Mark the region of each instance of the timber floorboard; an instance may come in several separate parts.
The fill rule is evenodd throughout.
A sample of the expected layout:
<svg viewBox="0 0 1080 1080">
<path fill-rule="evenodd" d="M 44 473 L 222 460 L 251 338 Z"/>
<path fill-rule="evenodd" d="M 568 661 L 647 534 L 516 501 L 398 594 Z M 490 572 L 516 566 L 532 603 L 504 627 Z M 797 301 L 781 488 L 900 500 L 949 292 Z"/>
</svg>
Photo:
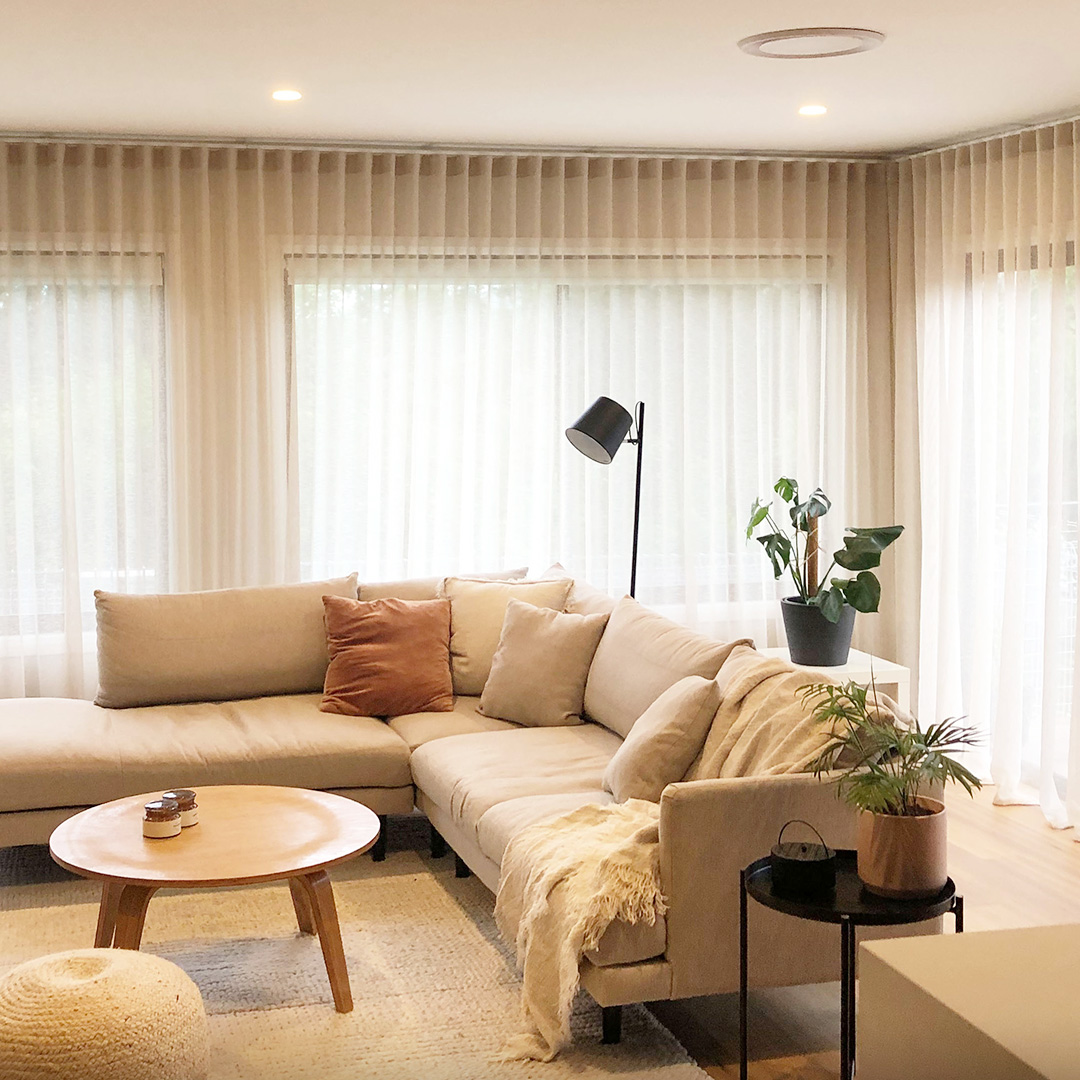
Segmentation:
<svg viewBox="0 0 1080 1080">
<path fill-rule="evenodd" d="M 949 871 L 965 901 L 965 931 L 975 931 L 1080 922 L 1080 845 L 1074 839 L 1078 831 L 1050 829 L 1037 806 L 992 806 L 994 787 L 986 786 L 972 799 L 954 791 L 948 794 Z M 839 984 L 750 991 L 750 1080 L 833 1080 L 839 1071 Z M 738 1078 L 738 994 L 656 1003 L 650 1007 L 711 1078 Z"/>
</svg>

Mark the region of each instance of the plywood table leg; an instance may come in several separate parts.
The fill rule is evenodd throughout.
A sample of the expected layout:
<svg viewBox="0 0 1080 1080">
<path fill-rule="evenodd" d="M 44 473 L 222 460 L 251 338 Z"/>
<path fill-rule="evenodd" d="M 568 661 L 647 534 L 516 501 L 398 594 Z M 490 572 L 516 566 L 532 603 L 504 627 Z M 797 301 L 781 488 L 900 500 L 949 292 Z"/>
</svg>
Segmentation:
<svg viewBox="0 0 1080 1080">
<path fill-rule="evenodd" d="M 151 898 L 157 890 L 156 887 L 128 884 L 123 886 L 118 905 L 113 943 L 114 948 L 138 950 L 140 946 L 147 908 Z"/>
<path fill-rule="evenodd" d="M 94 948 L 108 948 L 112 946 L 114 932 L 121 894 L 124 887 L 122 883 L 113 881 L 103 881 L 102 892 L 94 943 Z"/>
<path fill-rule="evenodd" d="M 330 881 L 325 871 L 317 871 L 295 879 L 301 882 L 311 907 L 320 942 L 337 1012 L 346 1013 L 352 1011 L 353 1005 L 340 929 Z"/>
<path fill-rule="evenodd" d="M 290 878 L 288 882 L 299 929 L 302 934 L 315 935 L 316 929 L 311 904 L 303 885 L 298 878 Z"/>
</svg>

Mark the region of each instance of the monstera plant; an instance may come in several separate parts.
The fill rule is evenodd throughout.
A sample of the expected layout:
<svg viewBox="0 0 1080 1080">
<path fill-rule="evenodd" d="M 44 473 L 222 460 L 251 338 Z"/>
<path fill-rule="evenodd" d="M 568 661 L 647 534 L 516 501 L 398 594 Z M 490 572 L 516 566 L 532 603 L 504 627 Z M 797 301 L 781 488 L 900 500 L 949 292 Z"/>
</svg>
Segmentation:
<svg viewBox="0 0 1080 1080">
<path fill-rule="evenodd" d="M 755 499 L 745 533 L 749 540 L 761 525 L 768 530 L 755 536 L 771 560 L 776 580 L 789 572 L 797 594 L 781 601 L 792 661 L 829 667 L 846 662 L 856 612 L 877 612 L 882 588 L 873 570 L 880 565 L 882 552 L 904 532 L 901 525 L 846 529 L 842 547 L 833 553 L 827 568 L 820 575 L 819 520 L 831 509 L 831 501 L 819 487 L 803 500 L 796 480 L 781 476 L 772 489 L 784 505 L 787 514 L 773 515 L 774 499 Z M 853 577 L 831 576 L 835 567 L 849 572 Z M 831 631 L 820 624 L 824 622 L 838 629 Z"/>
</svg>

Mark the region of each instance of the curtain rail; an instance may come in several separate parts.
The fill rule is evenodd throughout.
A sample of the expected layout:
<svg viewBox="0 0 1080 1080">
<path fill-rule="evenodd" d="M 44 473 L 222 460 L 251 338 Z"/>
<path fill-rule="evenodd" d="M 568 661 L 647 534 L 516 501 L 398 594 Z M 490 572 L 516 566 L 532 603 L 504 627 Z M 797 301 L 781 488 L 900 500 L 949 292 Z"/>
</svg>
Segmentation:
<svg viewBox="0 0 1080 1080">
<path fill-rule="evenodd" d="M 96 134 L 83 132 L 44 132 L 0 130 L 0 142 L 24 142 L 64 144 L 172 146 L 219 149 L 230 148 L 311 151 L 349 151 L 373 153 L 516 156 L 701 160 L 816 161 L 843 163 L 885 163 L 902 161 L 1080 120 L 1080 104 L 1060 113 L 1053 113 L 1002 128 L 978 129 L 927 145 L 907 147 L 896 151 L 828 153 L 773 150 L 623 146 L 601 147 L 592 146 L 375 141 L 336 139 L 309 140 L 242 137 L 214 137 L 191 135 Z"/>
<path fill-rule="evenodd" d="M 16 132 L 0 130 L 0 142 L 43 143 L 103 146 L 110 145 L 226 149 L 368 152 L 372 153 L 462 156 L 513 156 L 551 158 L 565 157 L 604 158 L 635 158 L 669 160 L 800 161 L 858 164 L 889 162 L 902 155 L 879 153 L 820 154 L 807 152 L 619 146 L 608 148 L 598 147 L 389 142 L 371 142 L 359 140 L 282 140 L 252 138 L 216 138 L 193 136 L 160 136 L 109 134 Z"/>
<path fill-rule="evenodd" d="M 1000 129 L 989 129 L 970 133 L 960 138 L 933 145 L 920 150 L 912 150 L 896 156 L 896 160 L 911 160 L 969 146 L 973 146 L 1065 124 L 1080 122 L 1080 113 L 1075 108 L 1063 114 L 1052 115 L 1033 121 Z"/>
</svg>

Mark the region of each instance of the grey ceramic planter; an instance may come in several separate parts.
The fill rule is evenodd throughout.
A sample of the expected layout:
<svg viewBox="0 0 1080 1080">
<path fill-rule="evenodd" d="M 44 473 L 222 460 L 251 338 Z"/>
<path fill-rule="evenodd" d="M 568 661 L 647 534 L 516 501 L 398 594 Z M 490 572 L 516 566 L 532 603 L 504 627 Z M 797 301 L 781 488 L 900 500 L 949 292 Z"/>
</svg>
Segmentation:
<svg viewBox="0 0 1080 1080">
<path fill-rule="evenodd" d="M 850 605 L 845 605 L 837 624 L 830 623 L 816 606 L 805 604 L 798 596 L 781 599 L 781 605 L 784 621 L 790 658 L 793 663 L 817 667 L 841 666 L 847 662 L 856 612 Z"/>
</svg>

